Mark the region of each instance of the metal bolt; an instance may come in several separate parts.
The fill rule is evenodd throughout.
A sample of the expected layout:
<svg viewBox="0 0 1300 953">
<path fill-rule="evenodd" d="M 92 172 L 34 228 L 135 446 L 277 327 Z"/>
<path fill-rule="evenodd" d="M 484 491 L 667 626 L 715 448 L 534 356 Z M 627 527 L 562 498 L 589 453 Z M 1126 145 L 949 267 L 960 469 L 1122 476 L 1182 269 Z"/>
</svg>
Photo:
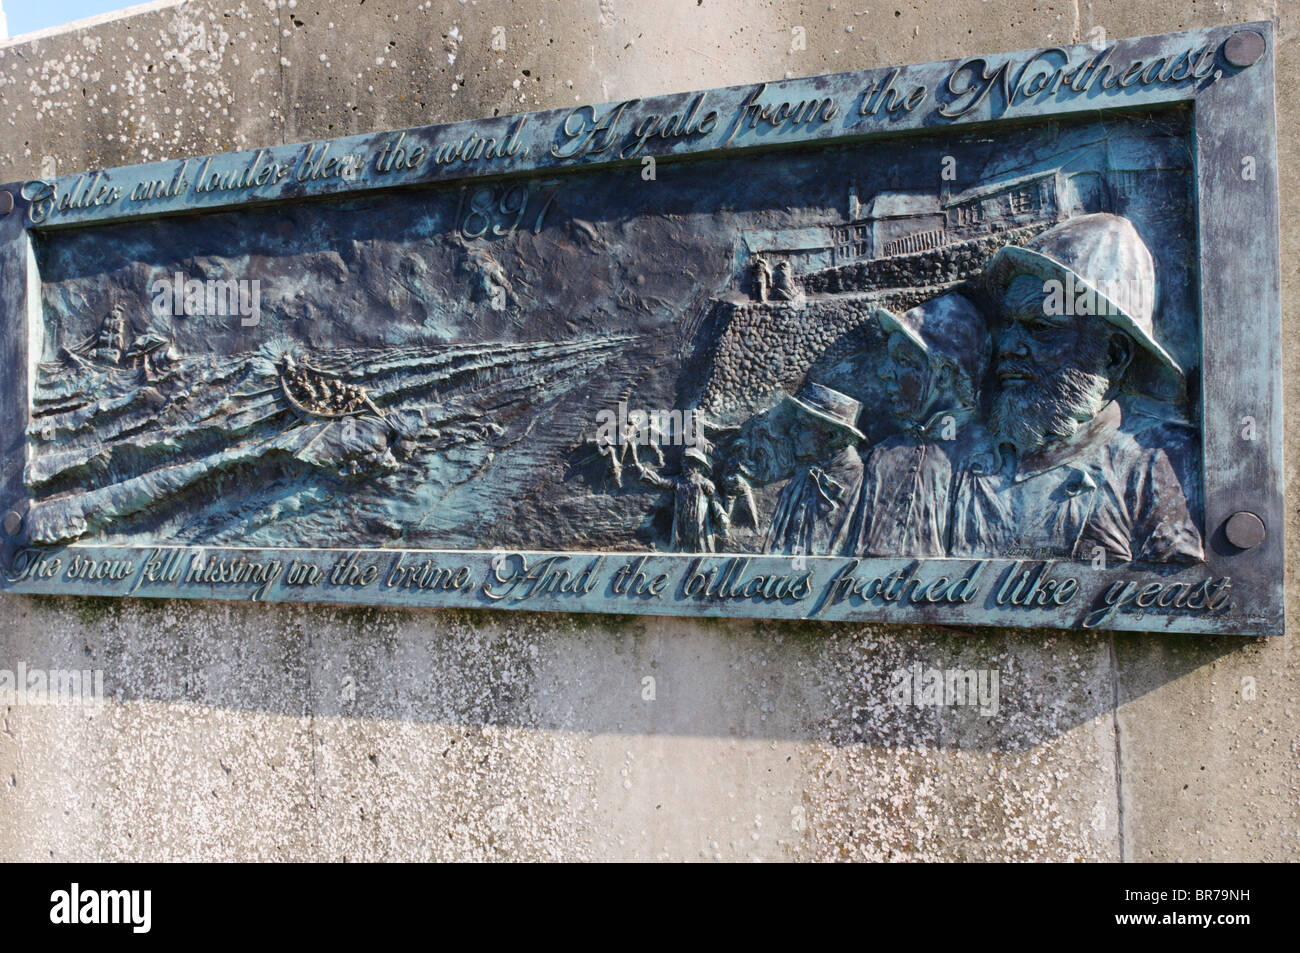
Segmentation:
<svg viewBox="0 0 1300 953">
<path fill-rule="evenodd" d="M 0 217 L 3 217 L 13 210 L 14 206 L 14 198 L 12 193 L 6 190 L 0 190 Z"/>
<path fill-rule="evenodd" d="M 1258 61 L 1265 51 L 1265 38 L 1259 33 L 1252 30 L 1242 30 L 1235 33 L 1226 40 L 1222 48 L 1225 60 L 1232 66 L 1243 69 L 1251 66 Z"/>
<path fill-rule="evenodd" d="M 6 534 L 10 536 L 16 536 L 22 528 L 23 520 L 23 516 L 17 511 L 11 510 L 4 515 L 3 522 L 3 528 Z"/>
<path fill-rule="evenodd" d="M 1231 516 L 1224 524 L 1224 533 L 1229 542 L 1234 546 L 1243 550 L 1254 548 L 1264 541 L 1266 534 L 1265 523 L 1254 513 L 1247 511 L 1239 511 Z"/>
</svg>

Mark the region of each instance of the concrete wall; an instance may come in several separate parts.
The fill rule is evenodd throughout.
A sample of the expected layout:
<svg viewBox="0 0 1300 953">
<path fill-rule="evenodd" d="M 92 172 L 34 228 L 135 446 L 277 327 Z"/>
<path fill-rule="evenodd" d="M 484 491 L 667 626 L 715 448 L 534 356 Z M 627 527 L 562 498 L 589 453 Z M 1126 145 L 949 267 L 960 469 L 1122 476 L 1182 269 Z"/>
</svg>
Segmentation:
<svg viewBox="0 0 1300 953">
<path fill-rule="evenodd" d="M 0 859 L 466 858 L 1300 860 L 1300 659 L 1295 636 L 1274 640 L 912 628 L 455 612 L 413 612 L 4 596 L 0 601 L 0 667 L 103 668 L 110 700 L 100 711 L 23 706 L 0 711 Z M 1283 219 L 1285 372 L 1291 379 L 1300 356 L 1296 317 L 1300 134 L 1290 120 L 1300 75 L 1300 4 L 1293 2 L 982 2 L 978 0 L 893 0 L 889 4 L 630 0 L 194 0 L 157 3 L 89 27 L 0 45 L 0 182 L 36 176 L 52 162 L 59 172 L 571 104 L 1087 40 L 1099 25 L 1112 38 L 1273 17 L 1277 22 Z M 897 708 L 887 700 L 893 670 L 912 663 L 1000 669 L 1001 709 L 991 718 L 968 709 Z M 1295 484 L 1300 438 L 1289 436 L 1287 486 Z M 1288 530 L 1293 569 L 1300 544 L 1294 504 Z M 508 50 L 491 50 L 492 27 L 504 27 Z M 790 51 L 794 26 L 806 30 L 807 50 Z M 644 678 L 655 678 L 654 700 L 643 699 Z"/>
</svg>

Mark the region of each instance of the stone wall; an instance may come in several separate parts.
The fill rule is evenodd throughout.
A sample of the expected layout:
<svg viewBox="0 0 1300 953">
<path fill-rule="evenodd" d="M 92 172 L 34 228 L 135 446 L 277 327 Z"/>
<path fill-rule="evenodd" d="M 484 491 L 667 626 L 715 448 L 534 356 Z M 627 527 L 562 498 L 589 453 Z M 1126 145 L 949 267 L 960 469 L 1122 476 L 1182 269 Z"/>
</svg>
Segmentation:
<svg viewBox="0 0 1300 953">
<path fill-rule="evenodd" d="M 1300 660 L 1295 641 L 1119 634 L 516 614 L 347 610 L 316 607 L 4 596 L 0 601 L 0 667 L 103 668 L 110 701 L 100 710 L 19 706 L 0 711 L 0 859 L 381 859 L 451 858 L 1300 860 Z M 1300 359 L 1296 314 L 1300 133 L 1289 118 L 1300 70 L 1300 4 L 1292 2 L 984 2 L 977 0 L 896 0 L 888 6 L 729 0 L 411 0 L 164 0 L 88 26 L 0 44 L 0 180 L 558 106 L 1095 39 L 1098 26 L 1112 38 L 1268 18 L 1277 20 L 1286 370 L 1289 379 Z M 891 672 L 913 663 L 1000 670 L 1000 710 L 902 708 L 888 703 Z M 1287 481 L 1294 484 L 1300 440 L 1289 435 Z M 1290 506 L 1289 552 L 1300 552 L 1300 526 Z M 791 51 L 792 28 L 804 29 L 807 49 Z M 507 49 L 491 48 L 496 26 Z"/>
</svg>

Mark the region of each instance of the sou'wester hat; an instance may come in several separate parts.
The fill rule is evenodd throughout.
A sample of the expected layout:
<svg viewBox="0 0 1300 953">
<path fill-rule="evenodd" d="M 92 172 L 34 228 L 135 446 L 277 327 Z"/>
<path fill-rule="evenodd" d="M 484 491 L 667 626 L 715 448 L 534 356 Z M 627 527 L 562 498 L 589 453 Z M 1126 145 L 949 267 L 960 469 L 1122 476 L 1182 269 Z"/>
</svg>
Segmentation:
<svg viewBox="0 0 1300 953">
<path fill-rule="evenodd" d="M 931 365 L 946 362 L 954 365 L 978 386 L 987 369 L 991 353 L 991 340 L 987 324 L 983 316 L 968 299 L 958 294 L 946 294 L 930 300 L 899 315 L 882 308 L 875 309 L 874 316 L 886 334 L 899 332 L 920 351 Z"/>
<path fill-rule="evenodd" d="M 984 272 L 988 289 L 999 301 L 1012 281 L 1022 275 L 1060 282 L 1067 290 L 1072 284 L 1076 296 L 1085 291 L 1092 291 L 1094 316 L 1127 333 L 1138 346 L 1130 373 L 1137 372 L 1143 379 L 1138 387 L 1160 397 L 1180 396 L 1185 386 L 1185 375 L 1175 360 L 1154 338 L 1155 269 L 1152 255 L 1129 219 L 1109 213 L 1095 213 L 1072 218 L 1038 235 L 1024 246 L 1004 246 L 993 255 Z"/>
</svg>

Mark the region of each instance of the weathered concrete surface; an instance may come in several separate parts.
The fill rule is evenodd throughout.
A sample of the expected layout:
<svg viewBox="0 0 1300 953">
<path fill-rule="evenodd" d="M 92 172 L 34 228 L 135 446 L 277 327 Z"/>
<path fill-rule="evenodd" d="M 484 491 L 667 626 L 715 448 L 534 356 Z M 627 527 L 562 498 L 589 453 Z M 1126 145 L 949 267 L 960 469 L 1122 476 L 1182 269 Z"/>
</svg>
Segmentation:
<svg viewBox="0 0 1300 953">
<path fill-rule="evenodd" d="M 842 859 L 1300 859 L 1296 642 L 1040 632 L 953 633 L 937 629 L 481 613 L 383 612 L 228 604 L 4 597 L 0 602 L 0 667 L 103 668 L 110 700 L 100 711 L 15 706 L 0 713 L 0 859 L 487 858 Z M 194 0 L 35 42 L 0 45 L 0 182 L 35 175 L 48 155 L 64 170 L 615 98 L 1023 48 L 1106 35 L 1124 36 L 1279 16 L 1279 102 L 1295 97 L 1300 16 L 1295 4 L 896 2 L 864 14 L 848 4 L 701 2 L 459 2 Z M 894 707 L 887 698 L 894 670 L 912 663 L 1000 670 L 998 713 Z M 1300 230 L 1283 231 L 1287 375 L 1300 370 L 1294 322 Z M 1283 222 L 1300 219 L 1297 131 L 1281 123 Z M 1287 481 L 1295 484 L 1300 448 L 1292 437 Z M 791 51 L 792 28 L 805 30 L 807 50 Z M 1293 506 L 1289 530 L 1293 555 L 1300 532 Z M 502 26 L 506 50 L 491 49 L 494 27 Z"/>
<path fill-rule="evenodd" d="M 1177 639 L 1116 635 L 1118 719 L 1126 857 L 1136 860 L 1199 859 L 1233 861 L 1279 861 L 1300 858 L 1300 656 L 1297 650 L 1297 575 L 1300 529 L 1296 506 L 1300 460 L 1300 434 L 1288 425 L 1286 448 L 1288 637 L 1279 640 Z M 1239 21 L 1274 18 L 1277 31 L 1277 88 L 1280 188 L 1285 421 L 1295 416 L 1300 399 L 1300 342 L 1296 322 L 1300 288 L 1296 263 L 1300 260 L 1300 131 L 1288 116 L 1300 91 L 1300 10 L 1294 2 L 1223 4 L 1223 9 L 1164 0 L 1133 10 L 1107 4 L 1090 4 L 1081 24 L 1085 34 L 1091 23 L 1102 23 L 1117 34 L 1155 32 L 1157 24 L 1170 23 L 1169 29 L 1207 25 L 1204 15 Z"/>
<path fill-rule="evenodd" d="M 981 639 L 855 626 L 803 626 L 534 615 L 392 612 L 43 598 L 7 600 L 3 658 L 38 660 L 48 668 L 104 668 L 111 700 L 99 711 L 16 707 L 4 713 L 0 769 L 4 857 L 20 858 L 273 857 L 387 858 L 514 857 L 771 858 L 1114 857 L 1117 820 L 1108 674 L 1094 663 L 1107 652 L 1102 638 L 1044 643 L 1032 634 Z M 1002 670 L 999 714 L 896 708 L 886 698 L 893 670 L 916 660 Z"/>
<path fill-rule="evenodd" d="M 152 161 L 167 157 L 247 148 L 279 140 L 283 127 L 276 10 L 261 0 L 231 2 L 188 0 L 85 30 L 64 32 L 31 42 L 0 42 L 0 160 L 5 182 L 42 174 L 42 161 L 54 163 L 58 172 Z"/>
</svg>

